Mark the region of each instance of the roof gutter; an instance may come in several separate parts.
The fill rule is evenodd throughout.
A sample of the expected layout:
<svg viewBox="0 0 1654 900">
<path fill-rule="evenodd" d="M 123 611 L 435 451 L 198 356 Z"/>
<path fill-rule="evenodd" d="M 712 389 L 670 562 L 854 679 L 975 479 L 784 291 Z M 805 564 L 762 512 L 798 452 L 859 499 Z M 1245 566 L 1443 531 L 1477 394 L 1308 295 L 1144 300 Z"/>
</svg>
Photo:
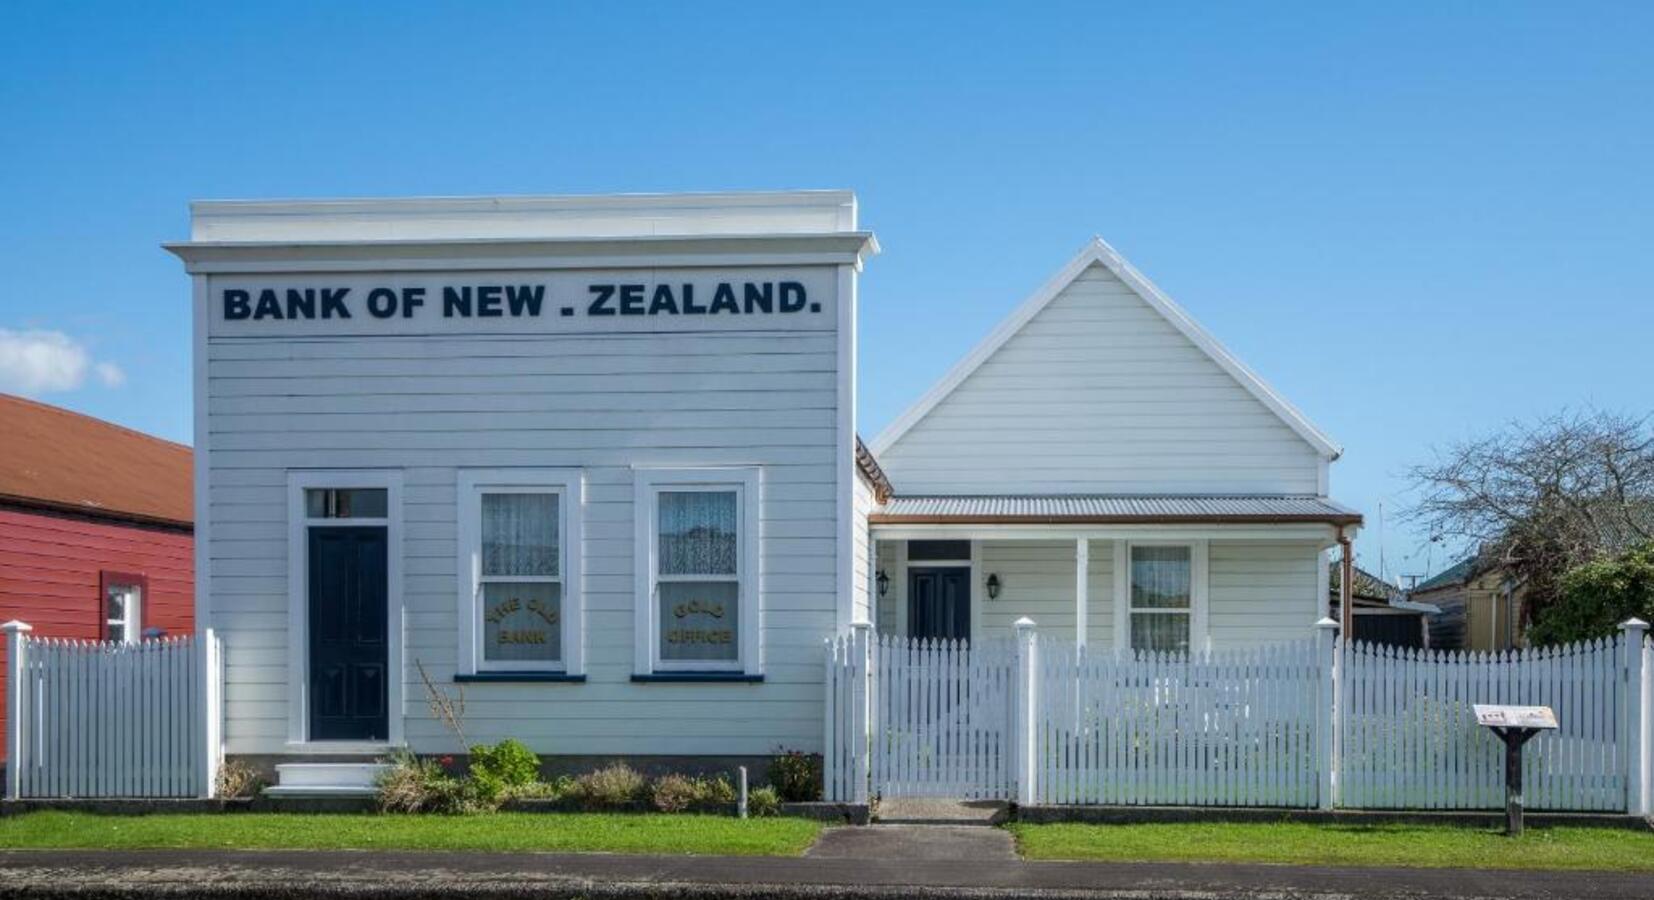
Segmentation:
<svg viewBox="0 0 1654 900">
<path fill-rule="evenodd" d="M 185 532 L 193 532 L 193 522 L 143 514 L 113 510 L 42 499 L 0 494 L 0 508 L 7 507 L 26 511 L 61 515 L 115 524 L 133 525 Z"/>
</svg>

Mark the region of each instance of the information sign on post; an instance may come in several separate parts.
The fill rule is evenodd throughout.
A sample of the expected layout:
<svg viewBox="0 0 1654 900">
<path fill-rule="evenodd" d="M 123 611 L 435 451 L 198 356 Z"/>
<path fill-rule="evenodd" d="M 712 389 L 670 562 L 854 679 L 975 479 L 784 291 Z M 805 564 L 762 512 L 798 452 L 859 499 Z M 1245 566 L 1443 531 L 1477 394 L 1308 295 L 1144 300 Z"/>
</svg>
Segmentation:
<svg viewBox="0 0 1654 900">
<path fill-rule="evenodd" d="M 1540 731 L 1557 729 L 1558 725 L 1554 711 L 1549 707 L 1475 704 L 1473 708 L 1478 724 L 1489 729 L 1503 741 L 1506 750 L 1505 759 L 1507 834 L 1514 836 L 1522 834 L 1523 797 L 1521 756 L 1524 745 Z"/>
</svg>

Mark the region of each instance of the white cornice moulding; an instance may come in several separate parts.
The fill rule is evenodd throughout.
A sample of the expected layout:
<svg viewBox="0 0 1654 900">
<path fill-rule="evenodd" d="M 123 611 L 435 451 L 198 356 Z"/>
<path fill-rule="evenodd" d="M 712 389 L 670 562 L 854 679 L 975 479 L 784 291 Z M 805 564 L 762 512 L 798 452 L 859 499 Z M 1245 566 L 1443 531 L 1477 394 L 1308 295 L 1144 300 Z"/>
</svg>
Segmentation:
<svg viewBox="0 0 1654 900">
<path fill-rule="evenodd" d="M 484 239 L 413 241 L 218 242 L 198 241 L 162 244 L 163 248 L 182 259 L 191 274 L 389 270 L 533 269 L 794 265 L 853 265 L 859 270 L 866 259 L 880 252 L 873 233 L 853 231 L 805 234 L 616 237 L 612 238 Z"/>
</svg>

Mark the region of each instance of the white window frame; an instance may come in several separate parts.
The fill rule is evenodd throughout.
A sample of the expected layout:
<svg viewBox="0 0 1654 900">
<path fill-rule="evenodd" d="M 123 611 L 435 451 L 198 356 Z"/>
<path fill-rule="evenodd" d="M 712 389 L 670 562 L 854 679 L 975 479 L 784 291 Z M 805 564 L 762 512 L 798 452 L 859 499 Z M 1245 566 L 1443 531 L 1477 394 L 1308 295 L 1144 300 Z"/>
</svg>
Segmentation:
<svg viewBox="0 0 1654 900">
<path fill-rule="evenodd" d="M 141 639 L 142 610 L 144 605 L 146 586 L 142 579 L 108 578 L 103 585 L 104 594 L 101 608 L 104 619 L 104 633 L 107 634 L 110 626 L 119 625 L 121 630 L 120 643 L 138 643 Z M 123 604 L 123 619 L 108 619 L 108 603 L 109 595 L 114 588 L 125 588 L 127 592 L 126 600 Z M 104 576 L 114 575 L 122 573 L 105 572 L 100 575 L 100 581 L 104 581 Z"/>
<path fill-rule="evenodd" d="M 518 469 L 460 469 L 457 476 L 457 499 L 459 511 L 456 570 L 458 577 L 458 654 L 457 675 L 537 673 L 583 676 L 585 672 L 582 560 L 585 497 L 583 472 L 575 469 L 522 468 Z M 481 506 L 483 494 L 556 494 L 559 498 L 559 575 L 556 580 L 561 583 L 561 662 L 527 660 L 487 661 L 482 646 Z M 543 582 L 551 578 L 491 576 L 489 582 Z"/>
<path fill-rule="evenodd" d="M 742 676 L 756 679 L 762 676 L 762 615 L 760 565 L 761 468 L 753 467 L 648 468 L 634 469 L 635 577 L 635 674 L 641 676 L 666 675 Z M 664 581 L 718 581 L 716 576 L 658 576 L 658 494 L 683 491 L 736 492 L 739 529 L 737 571 L 733 579 L 739 586 L 739 629 L 736 661 L 696 661 L 660 659 L 658 584 Z"/>
<path fill-rule="evenodd" d="M 406 629 L 403 600 L 403 515 L 401 470 L 288 470 L 288 558 L 289 631 L 288 658 L 288 751 L 299 753 L 379 752 L 404 744 L 405 701 L 403 659 Z M 384 742 L 346 741 L 312 741 L 308 734 L 308 531 L 310 527 L 352 527 L 357 526 L 385 526 L 387 545 L 387 703 L 388 737 Z M 386 518 L 309 518 L 306 498 L 308 489 L 384 489 L 387 494 Z"/>
<path fill-rule="evenodd" d="M 1131 617 L 1133 613 L 1130 571 L 1132 547 L 1185 547 L 1189 549 L 1190 565 L 1189 647 L 1192 654 L 1211 650 L 1208 619 L 1209 545 L 1206 540 L 1115 540 L 1114 643 L 1118 650 L 1131 651 Z M 1144 612 L 1179 614 L 1176 610 L 1144 608 Z"/>
</svg>

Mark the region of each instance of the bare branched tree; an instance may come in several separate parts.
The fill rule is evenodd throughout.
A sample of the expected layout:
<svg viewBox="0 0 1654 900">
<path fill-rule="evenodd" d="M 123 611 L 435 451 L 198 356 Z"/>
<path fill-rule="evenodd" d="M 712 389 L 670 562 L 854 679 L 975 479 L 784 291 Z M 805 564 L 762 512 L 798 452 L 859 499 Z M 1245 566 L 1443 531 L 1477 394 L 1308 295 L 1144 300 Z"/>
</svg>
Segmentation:
<svg viewBox="0 0 1654 900">
<path fill-rule="evenodd" d="M 1530 612 L 1540 612 L 1555 597 L 1558 578 L 1569 568 L 1654 538 L 1654 428 L 1651 419 L 1598 411 L 1564 412 L 1531 424 L 1514 424 L 1498 433 L 1450 447 L 1430 463 L 1414 467 L 1409 474 L 1418 499 L 1404 514 L 1427 528 L 1431 539 L 1479 547 L 1483 563 L 1505 565 L 1529 585 Z"/>
<path fill-rule="evenodd" d="M 455 736 L 460 748 L 460 752 L 468 752 L 468 744 L 464 729 L 464 720 L 466 712 L 466 701 L 463 687 L 457 687 L 453 693 L 448 692 L 434 682 L 420 660 L 415 658 L 416 668 L 426 690 L 428 706 L 433 716 L 440 722 Z"/>
</svg>

